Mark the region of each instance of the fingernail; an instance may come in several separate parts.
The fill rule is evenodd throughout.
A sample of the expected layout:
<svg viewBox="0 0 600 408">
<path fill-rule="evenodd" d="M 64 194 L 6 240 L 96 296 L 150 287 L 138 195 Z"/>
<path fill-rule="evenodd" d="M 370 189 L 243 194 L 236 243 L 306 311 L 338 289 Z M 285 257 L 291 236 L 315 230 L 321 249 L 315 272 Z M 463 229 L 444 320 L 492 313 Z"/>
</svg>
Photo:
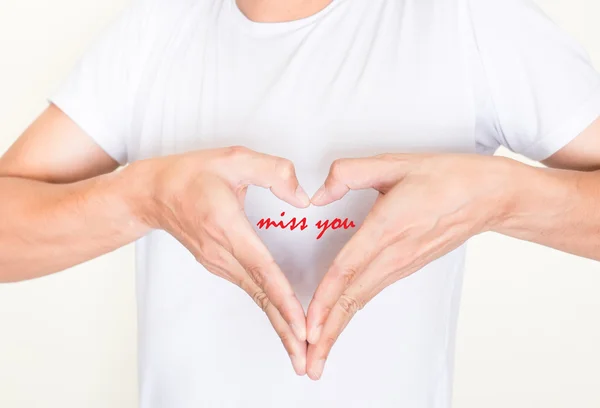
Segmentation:
<svg viewBox="0 0 600 408">
<path fill-rule="evenodd" d="M 316 344 L 318 341 L 320 337 L 323 326 L 319 324 L 319 326 L 311 328 L 308 334 L 308 342 L 311 344 Z"/>
<path fill-rule="evenodd" d="M 310 199 L 308 195 L 303 188 L 299 185 L 298 186 L 295 193 L 297 198 L 301 201 L 303 205 L 308 206 L 310 203 Z"/>
<path fill-rule="evenodd" d="M 295 371 L 298 376 L 302 376 L 306 374 L 306 361 L 305 357 L 291 356 L 291 359 L 293 367 Z"/>
<path fill-rule="evenodd" d="M 324 196 L 325 192 L 325 187 L 323 186 L 321 186 L 313 196 L 311 199 L 311 202 L 316 203 Z"/>
<path fill-rule="evenodd" d="M 291 324 L 290 327 L 298 340 L 302 342 L 306 342 L 306 328 L 304 325 L 298 326 L 294 324 Z"/>
<path fill-rule="evenodd" d="M 316 380 L 320 379 L 322 375 L 324 368 L 325 360 L 319 360 L 314 363 L 312 368 L 310 371 L 310 375 L 311 379 Z"/>
</svg>

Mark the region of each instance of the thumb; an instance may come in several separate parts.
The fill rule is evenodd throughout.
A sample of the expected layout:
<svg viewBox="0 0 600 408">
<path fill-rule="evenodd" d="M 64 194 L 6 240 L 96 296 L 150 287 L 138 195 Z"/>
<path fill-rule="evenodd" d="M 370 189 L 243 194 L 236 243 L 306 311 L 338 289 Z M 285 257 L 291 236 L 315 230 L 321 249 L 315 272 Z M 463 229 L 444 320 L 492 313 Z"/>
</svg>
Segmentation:
<svg viewBox="0 0 600 408">
<path fill-rule="evenodd" d="M 249 149 L 242 149 L 239 155 L 236 168 L 235 174 L 236 181 L 248 185 L 255 185 L 260 187 L 269 188 L 275 196 L 292 205 L 300 208 L 304 208 L 310 205 L 310 198 L 299 184 L 293 163 L 289 160 L 279 157 L 256 152 Z"/>
<path fill-rule="evenodd" d="M 328 175 L 322 187 L 311 198 L 312 205 L 323 206 L 343 198 L 351 190 L 359 190 L 372 188 L 385 193 L 405 176 L 410 167 L 409 155 L 403 154 L 385 155 L 363 158 L 351 158 L 335 160 L 332 164 Z"/>
</svg>

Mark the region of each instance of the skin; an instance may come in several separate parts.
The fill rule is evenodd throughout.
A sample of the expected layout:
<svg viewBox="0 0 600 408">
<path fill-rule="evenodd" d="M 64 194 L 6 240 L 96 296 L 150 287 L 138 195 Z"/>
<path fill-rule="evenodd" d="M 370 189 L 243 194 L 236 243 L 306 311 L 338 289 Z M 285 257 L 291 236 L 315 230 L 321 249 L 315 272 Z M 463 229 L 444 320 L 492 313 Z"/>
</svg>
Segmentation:
<svg viewBox="0 0 600 408">
<path fill-rule="evenodd" d="M 309 347 L 307 369 L 309 377 L 316 380 L 320 378 L 330 350 L 354 315 L 382 290 L 463 244 L 471 237 L 490 230 L 600 261 L 600 171 L 572 171 L 531 167 L 507 158 L 451 154 L 418 155 L 387 154 L 368 158 L 341 159 L 334 162 L 323 188 L 311 199 L 314 205 L 327 205 L 343 197 L 349 190 L 373 188 L 381 193 L 365 221 L 337 256 L 316 291 L 307 313 Z M 547 162 L 551 164 L 593 169 L 600 167 L 600 155 L 597 148 L 600 138 L 600 121 Z"/>
<path fill-rule="evenodd" d="M 331 0 L 288 0 L 284 1 L 278 0 L 237 0 L 237 4 L 240 10 L 251 20 L 259 22 L 280 22 L 298 20 L 312 15 L 323 9 L 333 1 Z"/>
<path fill-rule="evenodd" d="M 383 289 L 464 243 L 470 237 L 486 231 L 494 231 L 600 261 L 600 172 L 600 119 L 564 148 L 544 162 L 552 169 L 531 167 L 509 159 L 468 155 L 444 154 L 413 155 L 389 154 L 367 158 L 340 159 L 334 162 L 323 188 L 311 199 L 313 205 L 328 205 L 353 189 L 375 188 L 381 195 L 364 223 L 336 258 L 316 292 L 306 317 L 288 282 L 244 216 L 243 203 L 248 184 L 269 188 L 279 198 L 302 209 L 311 203 L 299 185 L 291 162 L 238 147 L 201 151 L 136 162 L 117 172 L 118 164 L 57 108 L 51 104 L 0 159 L 0 195 L 9 199 L 0 201 L 0 213 L 11 215 L 0 220 L 0 248 L 7 249 L 0 252 L 0 282 L 15 282 L 51 274 L 111 251 L 137 239 L 156 229 L 166 230 L 180 241 L 209 271 L 242 287 L 265 312 L 289 354 L 296 373 L 319 379 L 332 346 L 353 316 Z M 310 16 L 329 4 L 331 0 L 238 0 L 238 6 L 251 20 L 268 22 L 293 20 Z"/>
<path fill-rule="evenodd" d="M 0 160 L 0 194 L 11 198 L 0 202 L 0 213 L 12 215 L 0 220 L 0 247 L 4 249 L 0 254 L 0 282 L 11 282 L 35 278 L 59 271 L 111 251 L 137 239 L 155 229 L 165 230 L 179 240 L 207 270 L 234 283 L 248 293 L 265 312 L 290 355 L 295 371 L 300 375 L 305 374 L 306 326 L 304 311 L 287 280 L 245 216 L 243 205 L 247 187 L 253 185 L 268 188 L 279 198 L 301 209 L 310 205 L 309 198 L 299 185 L 292 163 L 285 159 L 258 153 L 242 147 L 208 150 L 139 161 L 118 172 L 113 172 L 118 165 L 53 104 L 41 115 Z"/>
</svg>

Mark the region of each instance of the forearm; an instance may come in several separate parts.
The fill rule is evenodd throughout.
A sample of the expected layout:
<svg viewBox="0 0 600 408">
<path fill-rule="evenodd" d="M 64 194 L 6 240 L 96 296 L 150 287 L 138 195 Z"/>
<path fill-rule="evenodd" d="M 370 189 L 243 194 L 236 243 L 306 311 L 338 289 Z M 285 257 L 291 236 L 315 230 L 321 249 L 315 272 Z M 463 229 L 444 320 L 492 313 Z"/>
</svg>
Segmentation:
<svg viewBox="0 0 600 408">
<path fill-rule="evenodd" d="M 56 272 L 112 251 L 143 236 L 149 229 L 136 212 L 136 193 L 132 173 L 125 171 L 105 175 L 72 184 L 52 184 L 20 178 L 0 177 L 0 229 L 0 282 L 17 281 L 34 278 Z"/>
<path fill-rule="evenodd" d="M 600 172 L 583 172 L 532 167 L 507 159 L 506 187 L 507 199 L 499 221 L 492 230 L 514 237 L 548 246 L 566 252 L 600 261 Z"/>
</svg>

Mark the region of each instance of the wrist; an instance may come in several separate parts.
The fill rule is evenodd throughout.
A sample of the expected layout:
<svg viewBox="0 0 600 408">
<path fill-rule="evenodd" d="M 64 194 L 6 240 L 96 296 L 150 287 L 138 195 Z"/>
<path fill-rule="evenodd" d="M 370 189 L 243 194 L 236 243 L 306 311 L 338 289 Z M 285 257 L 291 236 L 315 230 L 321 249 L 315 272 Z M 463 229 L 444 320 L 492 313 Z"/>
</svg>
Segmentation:
<svg viewBox="0 0 600 408">
<path fill-rule="evenodd" d="M 487 175 L 486 179 L 486 183 L 491 190 L 488 204 L 489 208 L 487 215 L 486 230 L 495 231 L 499 229 L 518 212 L 518 208 L 520 192 L 521 187 L 519 183 L 526 178 L 524 174 L 519 174 L 525 171 L 523 164 L 509 158 L 497 156 L 488 158 L 489 167 L 484 171 Z"/>
<path fill-rule="evenodd" d="M 500 161 L 498 176 L 501 181 L 500 193 L 495 210 L 495 215 L 493 221 L 490 225 L 492 231 L 508 235 L 514 235 L 518 231 L 522 235 L 534 218 L 539 222 L 550 223 L 565 207 L 566 201 L 570 194 L 568 190 L 570 185 L 559 182 L 553 175 L 561 170 L 550 169 L 531 166 L 512 159 L 499 157 Z"/>
<path fill-rule="evenodd" d="M 157 200 L 156 183 L 156 167 L 153 160 L 143 160 L 130 164 L 119 172 L 115 173 L 114 183 L 114 187 L 127 209 L 131 222 L 147 230 L 159 228 L 156 215 Z"/>
</svg>

